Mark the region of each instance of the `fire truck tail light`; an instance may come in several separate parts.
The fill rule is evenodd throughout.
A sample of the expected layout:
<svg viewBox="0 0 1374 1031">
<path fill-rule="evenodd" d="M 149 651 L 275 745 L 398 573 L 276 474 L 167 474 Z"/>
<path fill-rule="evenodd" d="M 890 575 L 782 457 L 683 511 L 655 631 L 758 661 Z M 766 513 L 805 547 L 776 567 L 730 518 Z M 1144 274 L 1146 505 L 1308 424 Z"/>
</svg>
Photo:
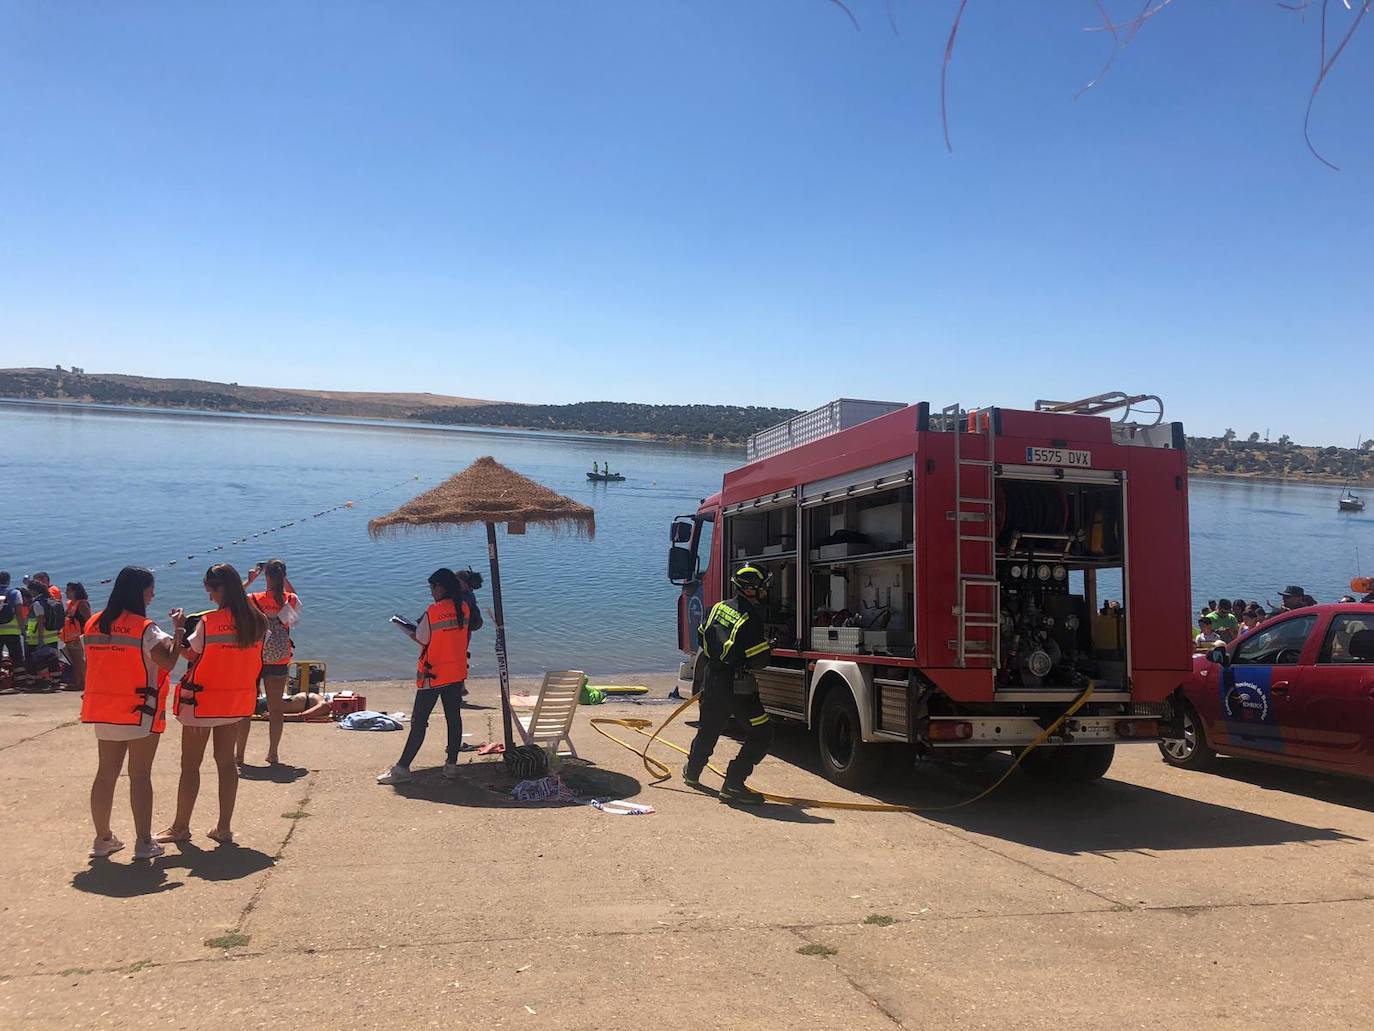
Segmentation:
<svg viewBox="0 0 1374 1031">
<path fill-rule="evenodd" d="M 958 721 L 933 721 L 929 726 L 929 738 L 933 741 L 967 740 L 973 736 L 973 727 L 970 722 Z"/>
<path fill-rule="evenodd" d="M 1155 738 L 1159 736 L 1159 725 L 1157 720 L 1139 719 L 1126 721 L 1118 721 L 1115 726 L 1119 737 L 1138 739 Z"/>
</svg>

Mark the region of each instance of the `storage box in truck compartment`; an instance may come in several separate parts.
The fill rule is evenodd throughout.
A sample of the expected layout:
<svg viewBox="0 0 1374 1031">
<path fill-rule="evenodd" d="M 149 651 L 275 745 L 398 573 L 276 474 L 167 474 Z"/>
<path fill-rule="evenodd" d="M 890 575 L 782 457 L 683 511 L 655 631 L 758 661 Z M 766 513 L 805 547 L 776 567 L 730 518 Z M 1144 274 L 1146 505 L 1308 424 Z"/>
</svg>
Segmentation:
<svg viewBox="0 0 1374 1031">
<path fill-rule="evenodd" d="M 864 631 L 858 628 L 842 627 L 821 627 L 811 629 L 811 640 L 812 650 L 837 653 L 858 653 L 864 642 Z"/>
</svg>

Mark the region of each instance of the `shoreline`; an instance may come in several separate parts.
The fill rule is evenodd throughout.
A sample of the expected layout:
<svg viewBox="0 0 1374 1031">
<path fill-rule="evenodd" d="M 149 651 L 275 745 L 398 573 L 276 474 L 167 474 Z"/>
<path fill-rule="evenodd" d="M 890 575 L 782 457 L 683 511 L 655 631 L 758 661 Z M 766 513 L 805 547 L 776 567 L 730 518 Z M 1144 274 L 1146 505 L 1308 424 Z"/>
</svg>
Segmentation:
<svg viewBox="0 0 1374 1031">
<path fill-rule="evenodd" d="M 418 419 L 369 416 L 322 415 L 310 413 L 234 411 L 133 404 L 112 404 L 65 399 L 39 399 L 0 397 L 0 407 L 9 406 L 55 410 L 77 410 L 129 415 L 147 414 L 287 423 L 298 423 L 454 433 L 469 433 L 499 436 L 515 434 L 601 441 L 662 444 L 743 451 L 744 444 L 664 435 L 621 433 L 610 431 L 570 430 L 550 430 L 524 427 L 430 422 Z"/>
<path fill-rule="evenodd" d="M 1295 484 L 1328 487 L 1344 487 L 1348 481 L 1319 477 L 1300 477 L 1218 472 L 1195 472 L 1189 471 L 1189 480 L 1212 480 L 1230 482 L 1247 482 L 1281 484 Z M 1349 481 L 1349 487 L 1363 489 L 1374 489 L 1374 480 Z"/>
</svg>

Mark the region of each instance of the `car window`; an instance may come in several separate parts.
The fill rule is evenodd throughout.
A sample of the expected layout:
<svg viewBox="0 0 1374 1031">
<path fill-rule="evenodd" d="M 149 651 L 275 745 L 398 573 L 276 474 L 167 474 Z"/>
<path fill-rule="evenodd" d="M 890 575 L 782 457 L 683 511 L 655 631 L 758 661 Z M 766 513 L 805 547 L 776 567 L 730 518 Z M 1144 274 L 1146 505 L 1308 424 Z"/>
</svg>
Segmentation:
<svg viewBox="0 0 1374 1031">
<path fill-rule="evenodd" d="M 1363 631 L 1374 630 L 1374 618 L 1361 614 L 1342 614 L 1334 617 L 1326 638 L 1318 661 L 1323 664 L 1374 664 L 1374 659 L 1362 657 L 1360 647 L 1351 648 L 1351 640 L 1354 635 Z"/>
<path fill-rule="evenodd" d="M 1300 660 L 1301 653 L 1307 638 L 1315 626 L 1317 615 L 1309 615 L 1290 619 L 1259 629 L 1240 643 L 1233 658 L 1233 663 L 1244 665 L 1296 665 Z"/>
</svg>

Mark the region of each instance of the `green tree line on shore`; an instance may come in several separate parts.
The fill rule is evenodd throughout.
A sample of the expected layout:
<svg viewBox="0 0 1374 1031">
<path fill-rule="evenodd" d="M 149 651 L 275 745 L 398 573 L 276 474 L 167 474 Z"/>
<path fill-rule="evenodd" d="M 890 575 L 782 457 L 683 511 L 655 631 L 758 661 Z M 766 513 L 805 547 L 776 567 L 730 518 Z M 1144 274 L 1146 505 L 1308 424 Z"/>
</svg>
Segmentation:
<svg viewBox="0 0 1374 1031">
<path fill-rule="evenodd" d="M 1190 470 L 1196 473 L 1261 478 L 1276 478 L 1306 480 L 1363 482 L 1374 477 L 1374 440 L 1364 440 L 1359 448 L 1306 446 L 1295 444 L 1286 433 L 1274 441 L 1261 440 L 1258 432 L 1252 432 L 1243 440 L 1231 429 L 1220 437 L 1187 437 Z"/>
<path fill-rule="evenodd" d="M 412 417 L 424 421 L 463 425 L 497 426 L 555 431 L 629 434 L 731 444 L 743 443 L 749 435 L 799 414 L 795 409 L 721 405 L 661 405 L 597 401 L 560 405 L 500 404 L 455 407 L 417 413 Z"/>
</svg>

